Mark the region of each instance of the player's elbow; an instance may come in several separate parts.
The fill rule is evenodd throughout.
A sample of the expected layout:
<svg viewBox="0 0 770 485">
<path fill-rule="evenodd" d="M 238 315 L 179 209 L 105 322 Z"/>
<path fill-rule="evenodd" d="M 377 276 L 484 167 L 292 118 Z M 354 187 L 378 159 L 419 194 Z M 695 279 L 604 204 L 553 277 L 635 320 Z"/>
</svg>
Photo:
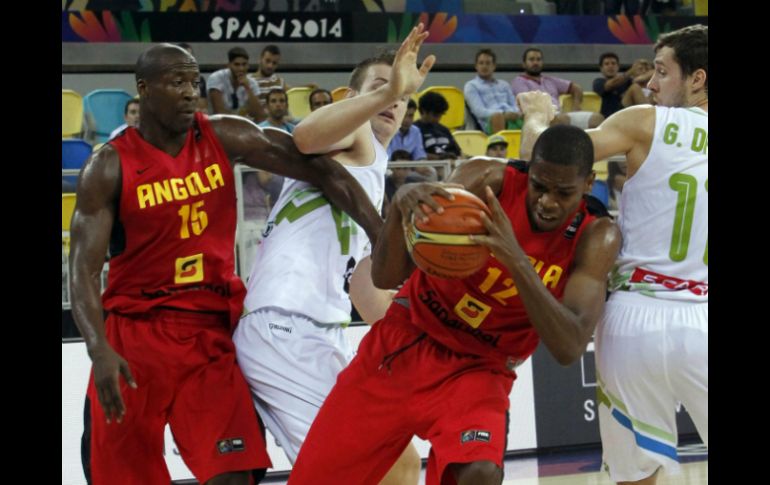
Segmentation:
<svg viewBox="0 0 770 485">
<path fill-rule="evenodd" d="M 311 132 L 306 125 L 299 124 L 292 132 L 295 144 L 298 150 L 304 154 L 316 153 L 318 151 L 313 139 L 314 138 Z"/>
</svg>

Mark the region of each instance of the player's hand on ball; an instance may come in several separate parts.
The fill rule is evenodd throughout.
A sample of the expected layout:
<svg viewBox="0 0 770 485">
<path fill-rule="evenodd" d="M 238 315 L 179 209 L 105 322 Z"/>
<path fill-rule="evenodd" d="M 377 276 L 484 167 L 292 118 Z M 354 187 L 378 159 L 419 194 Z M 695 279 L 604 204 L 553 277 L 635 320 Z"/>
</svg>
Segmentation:
<svg viewBox="0 0 770 485">
<path fill-rule="evenodd" d="M 415 220 L 427 221 L 429 213 L 434 212 L 439 214 L 443 212 L 441 205 L 433 199 L 432 195 L 438 195 L 452 201 L 454 197 L 446 188 L 463 188 L 462 184 L 433 182 L 423 182 L 405 184 L 399 188 L 394 196 L 393 204 L 397 207 L 401 214 L 403 223 L 410 223 L 413 213 Z"/>
</svg>

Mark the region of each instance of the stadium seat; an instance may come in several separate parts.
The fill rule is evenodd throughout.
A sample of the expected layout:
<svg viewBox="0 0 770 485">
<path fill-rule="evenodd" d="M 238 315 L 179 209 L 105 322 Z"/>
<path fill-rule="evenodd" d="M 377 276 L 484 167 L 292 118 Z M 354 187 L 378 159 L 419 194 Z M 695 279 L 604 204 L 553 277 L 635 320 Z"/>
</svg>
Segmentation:
<svg viewBox="0 0 770 485">
<path fill-rule="evenodd" d="M 609 190 L 607 184 L 605 180 L 601 180 L 595 179 L 593 183 L 591 194 L 592 195 L 601 201 L 606 208 L 608 206 L 609 198 Z"/>
<path fill-rule="evenodd" d="M 463 91 L 453 86 L 430 86 L 419 93 L 418 98 L 428 92 L 436 92 L 441 94 L 447 101 L 449 105 L 449 109 L 442 117 L 439 122 L 451 130 L 464 128 L 465 124 L 465 100 Z"/>
<path fill-rule="evenodd" d="M 124 123 L 124 115 L 125 105 L 127 101 L 134 98 L 128 92 L 118 89 L 97 89 L 87 94 L 84 98 L 84 108 L 89 128 L 89 135 L 97 142 L 106 142 L 109 138 L 110 133 L 116 128 Z"/>
<path fill-rule="evenodd" d="M 63 233 L 70 231 L 70 224 L 74 210 L 75 204 L 75 194 L 62 194 L 62 229 Z"/>
<path fill-rule="evenodd" d="M 506 154 L 508 158 L 518 158 L 521 142 L 521 130 L 501 130 L 494 134 L 499 135 L 504 137 L 508 143 L 507 153 Z"/>
<path fill-rule="evenodd" d="M 347 93 L 348 87 L 346 86 L 341 86 L 332 90 L 331 93 L 333 102 L 335 102 L 339 101 L 344 98 L 346 93 Z"/>
<path fill-rule="evenodd" d="M 307 87 L 295 87 L 287 90 L 288 104 L 289 111 L 294 118 L 301 119 L 308 115 L 311 112 L 309 102 L 309 95 L 313 90 L 313 88 Z"/>
<path fill-rule="evenodd" d="M 79 139 L 62 139 L 61 143 L 62 153 L 61 169 L 74 169 L 79 170 L 85 161 L 92 153 L 92 149 L 91 145 L 84 141 Z M 62 178 L 68 187 L 66 188 L 70 190 L 76 186 L 77 176 L 73 175 L 63 175 Z"/>
<path fill-rule="evenodd" d="M 486 155 L 486 148 L 487 136 L 482 131 L 474 130 L 456 130 L 452 134 L 464 153 L 473 156 Z"/>
<path fill-rule="evenodd" d="M 62 138 L 75 137 L 79 136 L 82 131 L 84 110 L 83 99 L 81 95 L 75 91 L 67 89 L 62 89 Z"/>
<path fill-rule="evenodd" d="M 582 111 L 590 111 L 596 113 L 600 113 L 601 109 L 601 98 L 597 93 L 590 91 L 583 92 Z M 565 113 L 572 111 L 572 96 L 569 94 L 563 94 L 559 96 L 560 110 Z"/>
</svg>

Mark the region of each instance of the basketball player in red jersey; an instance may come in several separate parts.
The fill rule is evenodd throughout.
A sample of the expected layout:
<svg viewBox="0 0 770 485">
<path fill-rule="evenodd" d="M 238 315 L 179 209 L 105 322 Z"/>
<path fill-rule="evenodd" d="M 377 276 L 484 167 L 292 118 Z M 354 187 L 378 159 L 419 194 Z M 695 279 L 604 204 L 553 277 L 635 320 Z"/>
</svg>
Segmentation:
<svg viewBox="0 0 770 485">
<path fill-rule="evenodd" d="M 234 239 L 236 223 L 236 202 L 232 164 L 236 162 L 319 185 L 331 201 L 363 226 L 371 238 L 376 236 L 383 223 L 363 190 L 341 165 L 330 159 L 305 157 L 296 149 L 290 136 L 278 130 L 262 130 L 245 118 L 223 115 L 208 117 L 197 112 L 199 70 L 195 59 L 179 47 L 164 43 L 146 50 L 136 63 L 136 77 L 143 123 L 139 129 L 129 128 L 89 158 L 81 173 L 73 218 L 71 252 L 73 313 L 94 366 L 87 394 L 83 454 L 84 468 L 90 484 L 167 484 L 171 481 L 163 457 L 164 426 L 169 423 L 184 461 L 201 484 L 248 484 L 248 470 L 271 466 L 247 386 L 237 364 L 230 331 L 240 315 L 245 287 L 234 271 Z M 111 255 L 108 287 L 100 302 L 98 280 L 109 245 Z M 102 310 L 109 312 L 105 323 Z"/>
<path fill-rule="evenodd" d="M 412 217 L 430 217 L 420 203 L 442 212 L 430 193 L 452 198 L 439 184 L 408 184 L 399 188 L 373 254 L 372 278 L 379 288 L 393 288 L 409 277 L 384 316 L 365 336 L 352 363 L 342 372 L 312 426 L 291 474 L 289 484 L 377 483 L 414 434 L 431 442 L 426 484 L 501 484 L 509 398 L 517 367 L 533 353 L 540 339 L 563 366 L 571 363 L 581 356 L 603 310 L 607 277 L 620 247 L 620 233 L 599 201 L 591 197 L 593 153 L 591 141 L 581 129 L 569 126 L 554 126 L 542 134 L 535 147 L 531 164 L 477 158 L 461 165 L 448 181 L 458 183 L 488 202 L 493 217 L 481 216 L 490 235 L 472 237 L 494 253 L 485 268 L 462 280 L 441 280 L 416 269 L 407 252 L 402 225 Z"/>
</svg>

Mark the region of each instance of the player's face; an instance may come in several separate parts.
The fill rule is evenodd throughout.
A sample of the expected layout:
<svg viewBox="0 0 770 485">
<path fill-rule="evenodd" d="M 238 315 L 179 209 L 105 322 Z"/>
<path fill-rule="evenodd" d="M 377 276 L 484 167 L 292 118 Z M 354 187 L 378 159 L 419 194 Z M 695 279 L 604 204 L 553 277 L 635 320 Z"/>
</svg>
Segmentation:
<svg viewBox="0 0 770 485">
<path fill-rule="evenodd" d="M 578 174 L 578 165 L 561 165 L 542 160 L 530 164 L 528 180 L 527 206 L 530 222 L 533 228 L 538 231 L 552 231 L 558 229 L 578 207 L 584 194 L 590 192 L 591 185 L 594 175 L 582 176 Z"/>
<path fill-rule="evenodd" d="M 264 52 L 260 60 L 259 69 L 261 74 L 266 77 L 270 76 L 274 73 L 278 66 L 280 61 L 280 54 L 273 54 L 269 52 Z"/>
<path fill-rule="evenodd" d="M 150 79 L 142 79 L 137 84 L 142 106 L 142 120 L 152 118 L 172 134 L 177 134 L 185 132 L 192 126 L 199 96 L 200 73 L 196 61 L 191 56 L 183 54 L 167 57 L 161 73 L 154 76 Z"/>
<path fill-rule="evenodd" d="M 405 96 L 370 119 L 375 134 L 382 144 L 386 144 L 390 141 L 400 127 L 407 108 L 408 96 Z M 384 64 L 375 64 L 368 68 L 366 76 L 363 81 L 361 90 L 361 94 L 373 91 L 377 89 L 388 82 L 392 66 Z"/>
<path fill-rule="evenodd" d="M 648 83 L 647 87 L 653 92 L 653 98 L 658 105 L 669 107 L 684 107 L 687 99 L 687 90 L 686 79 L 683 78 L 681 69 L 675 58 L 673 49 L 667 46 L 658 50 L 654 61 L 655 69 L 653 75 Z"/>
</svg>

